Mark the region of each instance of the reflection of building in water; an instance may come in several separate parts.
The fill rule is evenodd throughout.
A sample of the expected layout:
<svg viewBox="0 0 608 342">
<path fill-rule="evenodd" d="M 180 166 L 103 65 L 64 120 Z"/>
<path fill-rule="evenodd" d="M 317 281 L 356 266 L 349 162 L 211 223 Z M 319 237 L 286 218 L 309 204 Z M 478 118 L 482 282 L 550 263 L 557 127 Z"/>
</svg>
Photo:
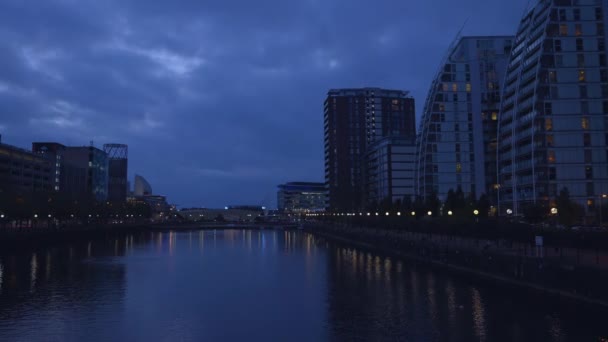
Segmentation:
<svg viewBox="0 0 608 342">
<path fill-rule="evenodd" d="M 123 310 L 122 305 L 126 287 L 126 264 L 113 262 L 107 257 L 124 256 L 132 245 L 132 240 L 124 237 L 119 237 L 110 243 L 103 239 L 76 243 L 71 246 L 59 245 L 47 250 L 29 254 L 18 254 L 7 257 L 0 257 L 0 321 L 6 319 L 17 320 L 34 312 L 50 312 L 57 308 L 57 305 L 69 305 L 76 302 L 81 310 L 98 318 L 100 310 L 106 312 Z M 40 336 L 45 336 L 46 331 L 39 331 Z M 23 336 L 23 340 L 32 340 L 26 336 Z M 106 340 L 111 340 L 110 335 Z"/>
</svg>

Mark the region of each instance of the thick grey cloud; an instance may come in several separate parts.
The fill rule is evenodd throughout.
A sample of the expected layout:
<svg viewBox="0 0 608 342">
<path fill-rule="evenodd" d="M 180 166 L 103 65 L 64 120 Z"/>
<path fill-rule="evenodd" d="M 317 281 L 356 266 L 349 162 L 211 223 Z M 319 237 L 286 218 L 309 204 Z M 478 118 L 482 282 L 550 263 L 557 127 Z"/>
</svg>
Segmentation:
<svg viewBox="0 0 608 342">
<path fill-rule="evenodd" d="M 419 113 L 433 76 L 447 48 L 465 22 L 464 35 L 513 34 L 527 1 L 479 0 L 450 1 L 444 0 L 418 1 L 277 0 L 171 1 L 123 0 L 51 0 L 31 2 L 4 0 L 0 4 L 0 128 L 4 142 L 26 147 L 34 140 L 51 140 L 73 145 L 86 145 L 92 140 L 98 145 L 108 142 L 124 142 L 130 146 L 130 172 L 144 175 L 152 184 L 156 192 L 168 195 L 171 201 L 181 205 L 222 206 L 229 203 L 255 203 L 274 206 L 277 183 L 298 180 L 323 181 L 322 105 L 327 88 L 375 86 L 410 90 L 416 98 Z"/>
</svg>

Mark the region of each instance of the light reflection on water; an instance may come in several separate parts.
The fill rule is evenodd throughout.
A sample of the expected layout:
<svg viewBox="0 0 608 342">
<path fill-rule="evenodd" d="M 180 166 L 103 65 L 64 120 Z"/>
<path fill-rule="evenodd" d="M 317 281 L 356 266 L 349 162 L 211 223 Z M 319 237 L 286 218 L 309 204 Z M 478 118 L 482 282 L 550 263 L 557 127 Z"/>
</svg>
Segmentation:
<svg viewBox="0 0 608 342">
<path fill-rule="evenodd" d="M 495 286 L 356 248 L 331 245 L 310 235 L 295 231 L 267 230 L 230 230 L 226 231 L 170 232 L 147 233 L 46 248 L 28 253 L 0 256 L 0 340 L 42 341 L 47 340 L 128 341 L 132 340 L 315 341 L 331 340 L 392 341 L 489 341 L 502 340 L 525 341 L 573 341 L 596 340 L 608 330 L 603 324 L 604 312 Z"/>
</svg>

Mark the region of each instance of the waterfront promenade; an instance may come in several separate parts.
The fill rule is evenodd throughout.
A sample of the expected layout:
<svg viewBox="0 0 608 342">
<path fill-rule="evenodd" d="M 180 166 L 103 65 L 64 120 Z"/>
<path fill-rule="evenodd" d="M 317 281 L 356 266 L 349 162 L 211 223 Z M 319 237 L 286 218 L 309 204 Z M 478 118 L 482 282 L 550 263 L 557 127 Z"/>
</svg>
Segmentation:
<svg viewBox="0 0 608 342">
<path fill-rule="evenodd" d="M 608 282 L 608 253 L 604 250 L 588 250 L 579 248 L 556 246 L 536 246 L 534 240 L 528 243 L 509 240 L 476 238 L 416 231 L 385 229 L 351 224 L 347 222 L 329 222 L 311 221 L 306 224 L 306 230 L 330 240 L 340 241 L 434 264 L 465 272 L 476 274 L 486 278 L 519 286 L 523 286 L 589 302 L 608 305 L 608 295 L 604 292 Z"/>
</svg>

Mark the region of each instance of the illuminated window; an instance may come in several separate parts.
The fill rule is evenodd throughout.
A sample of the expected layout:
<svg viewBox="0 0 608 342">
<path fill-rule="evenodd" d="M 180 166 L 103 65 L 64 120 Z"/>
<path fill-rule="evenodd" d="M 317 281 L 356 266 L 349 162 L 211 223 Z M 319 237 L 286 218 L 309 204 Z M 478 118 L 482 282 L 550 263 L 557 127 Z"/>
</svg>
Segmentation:
<svg viewBox="0 0 608 342">
<path fill-rule="evenodd" d="M 552 119 L 547 118 L 546 120 L 545 118 L 545 130 L 547 131 L 551 131 L 553 127 L 552 123 Z"/>
<path fill-rule="evenodd" d="M 585 74 L 585 70 L 579 70 L 578 74 L 578 78 L 579 82 L 584 82 L 586 78 Z"/>
<path fill-rule="evenodd" d="M 547 135 L 546 138 L 546 142 L 547 146 L 552 147 L 554 146 L 554 139 L 553 135 Z"/>
<path fill-rule="evenodd" d="M 466 90 L 467 92 L 471 92 L 471 85 L 472 84 L 468 83 L 466 85 Z"/>
<path fill-rule="evenodd" d="M 553 151 L 548 151 L 548 158 L 547 158 L 549 163 L 555 163 L 555 152 Z"/>
<path fill-rule="evenodd" d="M 393 105 L 398 105 L 399 104 L 399 100 L 395 99 L 393 99 L 392 102 Z"/>
<path fill-rule="evenodd" d="M 497 119 L 497 117 L 498 113 L 496 112 L 492 112 L 492 117 L 491 115 L 492 121 L 496 121 Z"/>
<path fill-rule="evenodd" d="M 559 28 L 560 34 L 562 36 L 567 36 L 568 34 L 568 26 L 565 24 L 561 24 Z"/>
<path fill-rule="evenodd" d="M 458 87 L 457 83 L 453 83 L 452 86 L 452 91 L 456 92 L 458 91 Z"/>
<path fill-rule="evenodd" d="M 457 163 L 456 166 L 456 172 L 459 173 L 462 171 L 462 167 L 461 163 Z"/>
<path fill-rule="evenodd" d="M 585 117 L 584 116 L 581 120 L 581 124 L 582 128 L 586 130 L 589 129 L 589 118 Z"/>
<path fill-rule="evenodd" d="M 447 83 L 443 83 L 443 91 L 446 91 L 446 93 L 449 89 L 449 87 Z"/>
<path fill-rule="evenodd" d="M 575 27 L 575 35 L 577 36 L 581 36 L 582 34 L 582 28 L 580 24 L 576 24 Z"/>
</svg>

